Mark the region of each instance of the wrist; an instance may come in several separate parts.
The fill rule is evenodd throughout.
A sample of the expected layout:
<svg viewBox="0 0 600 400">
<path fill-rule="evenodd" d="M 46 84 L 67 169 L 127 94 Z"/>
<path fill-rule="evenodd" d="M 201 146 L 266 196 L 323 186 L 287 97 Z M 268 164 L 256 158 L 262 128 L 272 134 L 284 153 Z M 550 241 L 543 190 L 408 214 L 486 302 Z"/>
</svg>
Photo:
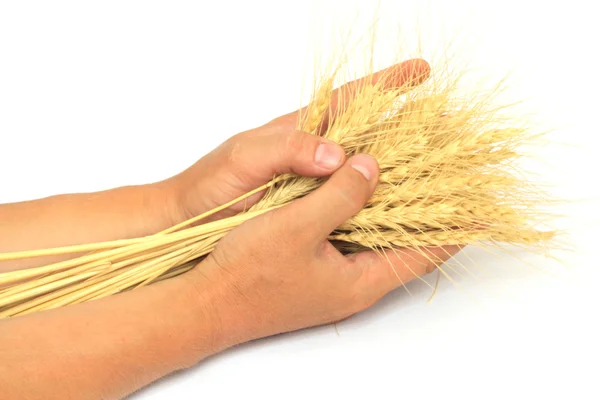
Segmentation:
<svg viewBox="0 0 600 400">
<path fill-rule="evenodd" d="M 211 161 L 210 157 L 206 157 L 201 159 L 195 164 L 186 170 L 170 178 L 156 184 L 164 189 L 165 193 L 168 193 L 168 209 L 171 226 L 181 223 L 220 206 L 225 202 L 231 200 L 225 196 L 225 200 L 220 200 L 225 195 L 219 187 L 222 179 L 222 172 L 218 165 Z M 213 220 L 214 216 L 201 221 L 204 223 Z"/>
<path fill-rule="evenodd" d="M 188 292 L 190 296 L 190 303 L 196 314 L 201 317 L 196 319 L 197 324 L 202 325 L 195 327 L 199 337 L 209 345 L 204 347 L 204 352 L 212 354 L 220 352 L 228 348 L 259 338 L 256 324 L 261 325 L 257 319 L 253 317 L 244 300 L 237 297 L 235 292 L 226 284 L 227 280 L 221 273 L 221 268 L 210 262 L 210 258 L 204 260 L 192 270 L 182 276 L 187 282 Z"/>
<path fill-rule="evenodd" d="M 214 354 L 228 348 L 272 334 L 268 328 L 270 321 L 265 320 L 263 315 L 257 313 L 248 300 L 239 294 L 231 285 L 226 273 L 208 257 L 193 269 L 181 277 L 187 280 L 188 290 L 191 295 L 190 304 L 193 304 L 198 313 L 205 318 L 204 323 L 209 320 L 211 348 Z M 199 329 L 201 335 L 207 335 L 206 330 Z"/>
<path fill-rule="evenodd" d="M 190 180 L 190 177 L 185 172 L 154 184 L 155 189 L 161 192 L 162 204 L 160 206 L 163 218 L 166 222 L 167 227 L 173 226 L 188 220 L 198 215 L 198 208 L 202 213 L 207 207 L 200 203 L 194 193 L 200 192 L 204 186 L 202 180 Z"/>
<path fill-rule="evenodd" d="M 141 186 L 141 190 L 146 198 L 146 212 L 149 220 L 155 221 L 152 234 L 164 230 L 185 220 L 180 204 L 180 191 L 177 185 L 170 180 L 163 181 Z"/>
<path fill-rule="evenodd" d="M 215 300 L 215 292 L 214 288 L 204 282 L 203 278 L 198 279 L 201 275 L 196 268 L 201 268 L 202 263 L 192 270 L 174 279 L 179 280 L 182 288 L 183 297 L 185 300 L 186 320 L 190 322 L 189 331 L 192 337 L 190 347 L 191 353 L 191 357 L 188 361 L 189 366 L 195 365 L 202 360 L 212 355 L 220 352 L 234 345 L 227 339 L 227 335 L 223 328 L 220 314 L 222 310 Z"/>
</svg>

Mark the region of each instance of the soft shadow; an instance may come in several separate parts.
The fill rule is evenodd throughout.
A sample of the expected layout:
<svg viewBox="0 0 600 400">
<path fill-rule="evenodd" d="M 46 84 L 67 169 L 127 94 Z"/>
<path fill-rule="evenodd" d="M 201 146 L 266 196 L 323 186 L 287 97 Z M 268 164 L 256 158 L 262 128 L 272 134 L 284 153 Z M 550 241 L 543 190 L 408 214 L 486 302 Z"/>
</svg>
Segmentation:
<svg viewBox="0 0 600 400">
<path fill-rule="evenodd" d="M 325 334 L 338 335 L 335 324 L 317 327 L 304 329 L 292 332 L 284 333 L 238 345 L 208 358 L 197 365 L 188 369 L 175 372 L 160 379 L 130 395 L 128 399 L 140 399 L 149 394 L 161 385 L 172 385 L 181 379 L 186 379 L 214 366 L 228 357 L 232 357 L 241 352 L 250 351 L 291 341 L 313 340 L 318 335 Z M 412 307 L 415 302 L 413 297 L 424 303 L 431 293 L 431 288 L 422 282 L 416 281 L 407 284 L 410 294 L 404 288 L 400 288 L 390 293 L 369 309 L 354 315 L 343 321 L 338 323 L 338 327 L 343 326 L 345 331 L 357 329 L 373 321 L 380 319 L 393 312 L 397 312 L 404 307 Z M 435 282 L 435 278 L 427 280 Z M 438 291 L 447 289 L 440 287 Z"/>
<path fill-rule="evenodd" d="M 193 375 L 198 375 L 203 370 L 211 368 L 228 357 L 234 357 L 241 352 L 252 351 L 268 346 L 272 346 L 292 340 L 296 341 L 313 340 L 319 335 L 339 335 L 341 340 L 345 333 L 353 332 L 380 321 L 393 314 L 408 312 L 424 305 L 433 293 L 432 287 L 435 286 L 437 271 L 425 277 L 424 280 L 417 279 L 389 293 L 373 306 L 338 323 L 281 334 L 256 340 L 236 346 L 206 359 L 197 365 L 186 370 L 178 371 L 162 378 L 132 394 L 127 398 L 136 399 L 148 395 L 160 385 L 174 385 L 179 379 L 186 379 Z M 478 265 L 494 264 L 500 261 L 506 262 L 505 253 L 501 251 L 489 251 L 488 249 L 470 248 L 468 252 L 462 251 L 454 260 L 464 266 L 473 266 L 474 259 Z M 435 293 L 434 302 L 448 294 L 456 291 L 456 284 L 466 283 L 473 278 L 466 276 L 453 276 L 454 284 L 442 277 Z M 512 249 L 512 255 L 522 262 L 521 255 L 525 256 L 527 252 L 521 253 L 520 249 Z M 538 273 L 540 272 L 530 268 L 529 273 Z M 483 277 L 484 282 L 487 277 Z"/>
<path fill-rule="evenodd" d="M 325 325 L 325 326 L 303 329 L 296 331 L 279 334 L 245 343 L 235 346 L 212 356 L 204 360 L 198 364 L 188 369 L 174 372 L 144 387 L 127 397 L 127 399 L 141 399 L 144 395 L 149 394 L 159 386 L 166 385 L 168 386 L 181 379 L 187 379 L 187 377 L 201 373 L 202 370 L 211 368 L 216 364 L 227 358 L 244 351 L 250 351 L 275 344 L 305 338 L 309 340 L 315 335 L 329 331 L 335 335 L 335 330 L 333 325 Z"/>
</svg>

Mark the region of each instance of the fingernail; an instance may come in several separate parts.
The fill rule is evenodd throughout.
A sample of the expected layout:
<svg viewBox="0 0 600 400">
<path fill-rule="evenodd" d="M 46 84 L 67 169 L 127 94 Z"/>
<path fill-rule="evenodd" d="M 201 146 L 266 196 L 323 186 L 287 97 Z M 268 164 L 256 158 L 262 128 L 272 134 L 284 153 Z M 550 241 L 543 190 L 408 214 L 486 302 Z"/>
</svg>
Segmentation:
<svg viewBox="0 0 600 400">
<path fill-rule="evenodd" d="M 371 180 L 376 173 L 378 168 L 376 160 L 372 157 L 368 155 L 364 154 L 360 154 L 353 157 L 350 161 L 350 166 L 356 170 L 363 175 L 366 180 Z"/>
<path fill-rule="evenodd" d="M 323 168 L 330 169 L 337 167 L 341 163 L 343 156 L 343 151 L 340 146 L 334 143 L 329 143 L 325 142 L 320 144 L 317 148 L 315 155 L 315 160 L 316 164 Z"/>
</svg>

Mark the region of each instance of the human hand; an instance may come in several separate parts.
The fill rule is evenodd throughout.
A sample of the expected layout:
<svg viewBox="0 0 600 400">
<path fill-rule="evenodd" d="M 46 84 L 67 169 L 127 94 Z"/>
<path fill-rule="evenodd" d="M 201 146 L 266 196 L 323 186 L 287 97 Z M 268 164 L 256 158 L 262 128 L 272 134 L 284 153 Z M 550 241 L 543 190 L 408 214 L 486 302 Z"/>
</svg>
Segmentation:
<svg viewBox="0 0 600 400">
<path fill-rule="evenodd" d="M 438 264 L 458 251 L 457 245 L 438 248 L 387 251 L 384 257 L 372 250 L 344 257 L 327 239 L 329 234 L 363 207 L 374 191 L 378 178 L 378 164 L 372 157 L 362 154 L 351 158 L 316 191 L 285 206 L 248 221 L 232 231 L 220 241 L 216 249 L 190 273 L 184 276 L 195 289 L 204 313 L 210 316 L 214 333 L 215 351 L 246 341 L 275 334 L 338 321 L 369 307 L 391 290 L 434 269 Z"/>
<path fill-rule="evenodd" d="M 298 117 L 300 110 L 279 117 L 263 126 L 235 135 L 183 172 L 165 182 L 171 194 L 170 219 L 169 224 L 174 225 L 222 205 L 270 181 L 275 174 L 292 173 L 304 176 L 317 177 L 328 176 L 343 164 L 345 157 L 341 146 L 319 136 L 296 130 Z M 377 81 L 384 77 L 384 85 L 390 87 L 399 87 L 408 83 L 417 85 L 429 75 L 429 65 L 423 60 L 415 59 L 407 61 L 365 78 L 347 84 L 332 94 L 332 107 L 343 107 L 342 98 L 347 102 L 355 87 L 361 84 L 363 80 Z M 263 194 L 259 193 L 202 221 L 205 222 L 233 215 L 255 204 Z"/>
</svg>

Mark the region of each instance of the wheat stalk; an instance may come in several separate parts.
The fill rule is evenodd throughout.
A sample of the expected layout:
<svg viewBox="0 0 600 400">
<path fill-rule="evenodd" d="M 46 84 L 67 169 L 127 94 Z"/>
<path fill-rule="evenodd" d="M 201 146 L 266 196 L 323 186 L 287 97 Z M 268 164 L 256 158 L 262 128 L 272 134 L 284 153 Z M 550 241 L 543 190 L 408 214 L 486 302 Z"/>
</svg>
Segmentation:
<svg viewBox="0 0 600 400">
<path fill-rule="evenodd" d="M 495 107 L 492 100 L 501 87 L 487 93 L 474 91 L 468 96 L 456 94 L 460 80 L 441 67 L 423 85 L 415 86 L 411 79 L 399 87 L 389 87 L 386 83 L 390 76 L 384 76 L 376 83 L 365 81 L 348 92 L 338 92 L 336 101 L 332 101 L 334 82 L 341 65 L 316 88 L 309 104 L 300 114 L 298 128 L 341 144 L 348 155 L 367 152 L 377 158 L 381 169 L 380 180 L 373 196 L 362 210 L 336 229 L 329 238 L 341 252 L 350 253 L 371 249 L 378 251 L 403 247 L 418 248 L 456 244 L 466 245 L 484 242 L 524 245 L 544 251 L 555 235 L 555 230 L 541 228 L 551 216 L 541 211 L 538 206 L 548 204 L 548 196 L 528 180 L 519 163 L 524 155 L 522 149 L 538 143 L 541 136 L 522 126 L 522 121 L 510 121 L 506 115 L 507 107 Z M 49 255 L 92 252 L 86 255 L 36 268 L 0 274 L 0 313 L 0 319 L 93 300 L 128 290 L 132 290 L 188 271 L 213 250 L 221 238 L 243 222 L 302 197 L 318 188 L 325 180 L 284 175 L 224 205 L 153 236 L 85 245 L 14 253 L 0 254 L 0 261 Z M 198 222 L 266 188 L 265 196 L 250 209 L 233 217 L 193 226 Z"/>
</svg>

